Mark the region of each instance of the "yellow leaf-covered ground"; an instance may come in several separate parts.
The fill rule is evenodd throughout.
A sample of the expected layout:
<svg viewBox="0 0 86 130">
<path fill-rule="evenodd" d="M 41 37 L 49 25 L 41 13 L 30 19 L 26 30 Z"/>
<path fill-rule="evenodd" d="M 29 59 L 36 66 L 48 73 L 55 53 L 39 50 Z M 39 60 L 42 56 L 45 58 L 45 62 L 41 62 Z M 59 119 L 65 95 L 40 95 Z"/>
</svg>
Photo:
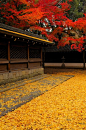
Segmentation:
<svg viewBox="0 0 86 130">
<path fill-rule="evenodd" d="M 74 75 L 74 77 L 73 77 L 52 89 L 46 92 L 42 95 L 38 97 L 23 105 L 15 110 L 0 118 L 0 130 L 86 130 L 86 70 L 75 70 L 71 72 L 59 72 L 55 75 Z"/>
<path fill-rule="evenodd" d="M 47 91 L 48 91 L 53 88 L 65 81 L 71 78 L 72 77 L 74 76 L 70 75 L 53 75 L 55 74 L 49 75 L 45 74 L 45 76 L 43 75 L 39 75 L 34 77 L 30 79 L 26 79 L 10 83 L 4 84 L 6 85 L 1 85 L 0 88 L 0 117 L 8 113 L 8 112 L 13 110 L 28 102 L 37 97 L 41 95 Z M 42 78 L 37 78 L 40 77 Z"/>
</svg>

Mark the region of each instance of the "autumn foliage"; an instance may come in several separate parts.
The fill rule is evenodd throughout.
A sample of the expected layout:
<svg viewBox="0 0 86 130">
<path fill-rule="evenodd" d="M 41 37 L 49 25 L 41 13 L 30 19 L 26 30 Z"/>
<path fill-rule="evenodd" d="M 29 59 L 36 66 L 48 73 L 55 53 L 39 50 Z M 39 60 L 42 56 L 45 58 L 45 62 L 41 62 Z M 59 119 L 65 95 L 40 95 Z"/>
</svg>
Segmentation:
<svg viewBox="0 0 86 130">
<path fill-rule="evenodd" d="M 36 30 L 40 31 L 43 36 L 47 37 L 48 40 L 53 41 L 58 43 L 57 47 L 62 46 L 66 46 L 64 45 L 69 44 L 71 45 L 71 49 L 75 49 L 79 51 L 81 51 L 84 49 L 83 46 L 85 42 L 86 36 L 86 14 L 84 14 L 83 18 L 79 18 L 78 20 L 74 22 L 68 18 L 67 17 L 67 11 L 71 8 L 70 6 L 70 2 L 72 2 L 72 0 L 67 0 L 66 2 L 62 2 L 59 0 L 38 0 L 40 1 L 34 0 L 9 0 L 5 3 L 1 3 L 1 8 L 0 6 L 1 13 L 1 17 L 2 17 L 1 21 L 6 24 L 19 28 L 19 27 L 25 30 L 25 29 L 29 28 L 31 31 Z M 70 36 L 72 30 L 73 31 L 74 31 L 76 35 L 77 32 L 77 37 L 75 36 Z"/>
</svg>

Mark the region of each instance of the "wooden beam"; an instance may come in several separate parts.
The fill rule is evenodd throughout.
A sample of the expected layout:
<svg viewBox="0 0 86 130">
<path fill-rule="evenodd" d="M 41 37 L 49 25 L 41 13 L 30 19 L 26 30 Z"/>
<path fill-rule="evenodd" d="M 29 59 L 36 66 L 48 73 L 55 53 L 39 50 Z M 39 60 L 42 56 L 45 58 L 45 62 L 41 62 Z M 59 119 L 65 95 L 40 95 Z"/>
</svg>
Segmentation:
<svg viewBox="0 0 86 130">
<path fill-rule="evenodd" d="M 6 64 L 10 62 L 7 60 L 0 60 L 0 64 Z"/>
<path fill-rule="evenodd" d="M 30 57 L 29 62 L 42 62 L 42 59 L 38 58 L 31 58 Z"/>
<path fill-rule="evenodd" d="M 10 40 L 8 43 L 8 62 L 9 60 L 8 67 L 9 72 L 10 70 Z"/>
<path fill-rule="evenodd" d="M 20 59 L 22 60 L 18 59 L 20 60 L 16 59 L 18 60 L 10 60 L 10 63 L 25 63 L 29 61 L 26 59 Z"/>
</svg>

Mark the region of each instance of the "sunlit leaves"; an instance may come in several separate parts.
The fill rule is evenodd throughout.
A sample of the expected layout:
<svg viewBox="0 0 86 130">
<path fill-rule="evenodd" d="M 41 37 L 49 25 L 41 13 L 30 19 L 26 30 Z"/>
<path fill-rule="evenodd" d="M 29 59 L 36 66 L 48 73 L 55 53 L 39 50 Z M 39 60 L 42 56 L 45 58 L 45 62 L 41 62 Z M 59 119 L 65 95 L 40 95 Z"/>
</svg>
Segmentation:
<svg viewBox="0 0 86 130">
<path fill-rule="evenodd" d="M 37 24 L 35 23 L 39 21 L 38 20 L 42 18 L 44 15 L 43 11 L 42 13 L 40 6 L 39 8 L 36 8 L 32 9 L 34 8 L 30 9 L 24 11 L 24 9 L 22 13 L 25 14 L 21 16 L 17 16 L 18 19 L 27 21 L 27 23 L 32 24 Z"/>
<path fill-rule="evenodd" d="M 67 72 L 59 72 L 55 75 L 74 75 L 74 77 L 57 86 L 49 91 L 38 97 L 34 99 L 30 102 L 26 104 L 23 105 L 14 111 L 9 113 L 1 118 L 0 119 L 0 126 L 1 130 L 5 130 L 3 129 L 10 130 L 21 130 L 25 129 L 42 130 L 50 129 L 54 130 L 57 129 L 59 130 L 64 129 L 62 130 L 69 129 L 67 130 L 72 129 L 77 130 L 81 129 L 86 129 L 86 70 L 82 71 L 82 70 L 71 70 Z"/>
</svg>

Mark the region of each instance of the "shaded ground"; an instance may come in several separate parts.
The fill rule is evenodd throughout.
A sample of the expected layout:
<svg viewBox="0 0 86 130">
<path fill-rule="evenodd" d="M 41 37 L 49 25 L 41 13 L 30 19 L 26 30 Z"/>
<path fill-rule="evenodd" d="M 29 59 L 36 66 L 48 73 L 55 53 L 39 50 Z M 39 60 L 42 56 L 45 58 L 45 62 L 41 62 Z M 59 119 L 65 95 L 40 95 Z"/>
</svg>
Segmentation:
<svg viewBox="0 0 86 130">
<path fill-rule="evenodd" d="M 49 91 L 48 91 L 41 95 L 37 97 L 11 112 L 0 118 L 0 130 L 86 130 L 86 70 L 73 70 L 75 71 L 67 72 L 58 72 L 57 74 L 53 74 L 52 76 L 44 78 L 41 80 L 46 81 L 48 80 L 52 82 L 45 82 L 45 84 L 43 87 L 42 85 L 44 82 L 40 82 L 40 80 L 33 83 L 31 83 L 34 87 L 37 85 L 40 91 L 43 91 L 47 89 L 49 85 Z M 69 75 L 74 75 L 74 77 L 73 77 L 68 80 L 65 79 L 65 80 L 62 84 L 61 81 L 58 85 L 58 79 L 60 76 L 68 78 Z M 53 83 L 55 83 L 55 87 L 53 88 L 51 87 Z M 46 84 L 49 83 L 50 83 L 50 85 Z M 45 89 L 43 90 L 43 88 L 47 88 Z"/>
<path fill-rule="evenodd" d="M 58 85 L 66 80 L 67 80 L 73 76 L 69 75 L 62 75 L 64 76 L 58 75 L 60 76 L 54 75 L 40 75 L 38 76 L 37 76 L 28 80 L 29 79 L 23 79 L 25 80 L 18 81 L 14 83 L 9 83 L 5 85 L 1 85 L 0 88 L 0 93 L 1 91 L 0 96 L 0 117 L 4 115 L 10 111 L 11 111 L 19 107 L 27 102 L 31 101 L 33 98 L 37 97 L 45 92 L 49 90 L 57 85 Z"/>
</svg>

